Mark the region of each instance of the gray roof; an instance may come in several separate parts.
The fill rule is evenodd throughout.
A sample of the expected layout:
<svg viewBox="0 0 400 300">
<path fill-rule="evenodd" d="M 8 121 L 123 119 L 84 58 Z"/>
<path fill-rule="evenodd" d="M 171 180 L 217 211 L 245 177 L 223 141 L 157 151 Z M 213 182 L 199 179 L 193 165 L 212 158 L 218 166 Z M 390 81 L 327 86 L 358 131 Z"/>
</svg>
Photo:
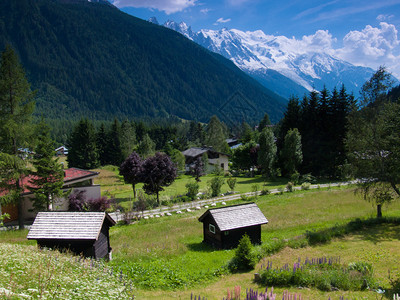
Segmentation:
<svg viewBox="0 0 400 300">
<path fill-rule="evenodd" d="M 115 225 L 115 221 L 105 212 L 39 212 L 36 217 L 34 222 L 28 234 L 27 239 L 61 239 L 84 240 L 97 240 L 101 230 L 104 221 L 108 222 L 110 227 L 111 226 Z"/>
<path fill-rule="evenodd" d="M 192 157 L 196 157 L 203 154 L 207 152 L 212 149 L 208 148 L 194 147 L 192 148 L 190 148 L 182 152 L 183 155 L 185 156 Z"/>
<path fill-rule="evenodd" d="M 251 226 L 265 224 L 269 222 L 255 203 L 248 203 L 250 204 L 245 204 L 225 207 L 213 209 L 211 209 L 204 213 L 198 220 L 201 221 L 209 214 L 212 216 L 220 230 L 220 231 L 224 231 Z"/>
</svg>

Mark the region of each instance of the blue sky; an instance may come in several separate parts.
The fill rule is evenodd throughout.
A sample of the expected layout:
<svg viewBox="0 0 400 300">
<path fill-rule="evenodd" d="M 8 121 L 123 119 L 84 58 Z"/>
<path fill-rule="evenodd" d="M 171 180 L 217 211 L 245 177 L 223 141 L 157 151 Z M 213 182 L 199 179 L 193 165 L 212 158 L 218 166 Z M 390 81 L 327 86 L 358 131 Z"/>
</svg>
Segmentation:
<svg viewBox="0 0 400 300">
<path fill-rule="evenodd" d="M 246 31 L 260 30 L 269 35 L 282 35 L 289 38 L 302 39 L 306 36 L 319 36 L 331 45 L 331 53 L 356 65 L 368 66 L 375 69 L 380 65 L 385 65 L 396 77 L 400 78 L 400 38 L 398 32 L 400 28 L 400 0 L 370 0 L 356 1 L 352 0 L 344 1 L 335 0 L 326 2 L 309 0 L 281 1 L 273 0 L 150 0 L 109 0 L 116 6 L 127 13 L 146 20 L 153 16 L 162 24 L 169 19 L 178 22 L 184 21 L 195 31 L 202 29 L 212 29 L 217 30 L 224 27 Z"/>
</svg>

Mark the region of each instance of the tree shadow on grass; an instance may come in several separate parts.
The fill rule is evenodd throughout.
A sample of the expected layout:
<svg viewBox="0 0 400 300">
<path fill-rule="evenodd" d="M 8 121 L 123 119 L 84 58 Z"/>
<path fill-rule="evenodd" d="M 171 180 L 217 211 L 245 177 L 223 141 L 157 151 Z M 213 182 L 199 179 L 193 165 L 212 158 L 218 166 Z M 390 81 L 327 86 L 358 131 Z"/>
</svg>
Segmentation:
<svg viewBox="0 0 400 300">
<path fill-rule="evenodd" d="M 221 250 L 208 244 L 203 242 L 198 242 L 200 243 L 191 243 L 187 244 L 188 249 L 192 251 L 199 252 L 211 252 L 219 250 Z"/>
<path fill-rule="evenodd" d="M 361 230 L 353 233 L 354 236 L 359 236 L 363 240 L 369 241 L 375 244 L 381 242 L 395 240 L 400 240 L 400 225 L 398 224 L 382 223 L 384 224 L 377 224 L 372 227 L 365 227 Z"/>
</svg>

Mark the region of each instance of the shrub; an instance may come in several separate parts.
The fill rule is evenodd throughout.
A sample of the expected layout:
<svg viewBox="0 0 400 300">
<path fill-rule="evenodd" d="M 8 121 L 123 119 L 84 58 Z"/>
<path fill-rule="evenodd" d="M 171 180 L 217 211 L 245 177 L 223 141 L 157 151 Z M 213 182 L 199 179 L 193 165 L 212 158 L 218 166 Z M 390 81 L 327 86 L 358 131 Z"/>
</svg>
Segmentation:
<svg viewBox="0 0 400 300">
<path fill-rule="evenodd" d="M 219 177 L 213 177 L 209 182 L 211 190 L 211 196 L 214 197 L 218 196 L 220 194 L 222 186 L 225 182 L 223 178 Z"/>
<path fill-rule="evenodd" d="M 269 195 L 271 192 L 267 189 L 265 188 L 261 190 L 260 195 Z"/>
<path fill-rule="evenodd" d="M 253 184 L 251 187 L 253 193 L 255 197 L 257 197 L 257 193 L 259 189 L 259 186 L 257 184 Z"/>
<path fill-rule="evenodd" d="M 288 182 L 286 186 L 287 191 L 289 192 L 293 192 L 294 190 L 294 183 L 292 182 Z"/>
<path fill-rule="evenodd" d="M 309 190 L 311 185 L 309 182 L 303 182 L 301 186 L 301 189 L 304 190 Z"/>
<path fill-rule="evenodd" d="M 298 184 L 299 183 L 300 175 L 297 171 L 295 173 L 291 175 L 290 180 L 290 181 L 294 183 L 294 185 Z"/>
<path fill-rule="evenodd" d="M 300 183 L 308 182 L 313 183 L 317 182 L 316 181 L 316 178 L 309 173 L 307 174 L 305 174 L 300 177 Z"/>
<path fill-rule="evenodd" d="M 255 263 L 256 265 L 256 256 L 254 255 L 253 248 L 251 241 L 248 235 L 246 234 L 244 235 L 243 235 L 239 242 L 238 246 L 235 251 L 235 255 L 232 259 L 229 264 L 229 268 L 231 271 L 242 270 L 249 270 L 254 269 Z"/>
<path fill-rule="evenodd" d="M 227 183 L 231 191 L 234 191 L 235 186 L 237 182 L 237 179 L 233 177 L 229 177 L 227 180 Z"/>
<path fill-rule="evenodd" d="M 105 196 L 103 196 L 99 198 L 88 199 L 86 202 L 86 205 L 89 211 L 105 211 L 110 209 L 113 202 L 115 202 L 115 201 L 112 197 L 111 199 Z"/>
<path fill-rule="evenodd" d="M 187 194 L 188 198 L 192 200 L 196 199 L 197 195 L 199 191 L 199 184 L 196 182 L 188 182 L 185 186 L 187 190 Z"/>
</svg>

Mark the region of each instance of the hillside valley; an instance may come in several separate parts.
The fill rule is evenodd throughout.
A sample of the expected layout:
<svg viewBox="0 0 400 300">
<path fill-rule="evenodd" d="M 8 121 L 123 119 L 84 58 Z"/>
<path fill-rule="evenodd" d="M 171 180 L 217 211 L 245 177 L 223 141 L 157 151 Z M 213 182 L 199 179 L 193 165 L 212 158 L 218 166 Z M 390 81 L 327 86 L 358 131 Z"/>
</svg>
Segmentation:
<svg viewBox="0 0 400 300">
<path fill-rule="evenodd" d="M 205 122 L 215 113 L 223 120 L 240 121 L 244 118 L 249 122 L 260 119 L 266 111 L 275 123 L 281 118 L 286 101 L 245 74 L 230 61 L 201 47 L 172 30 L 155 25 L 124 13 L 105 1 L 67 0 L 6 0 L 0 2 L 0 48 L 4 49 L 5 45 L 9 44 L 16 50 L 33 88 L 38 90 L 36 115 L 43 114 L 47 119 L 68 120 L 84 117 L 101 120 L 148 117 L 193 119 Z M 233 111 L 237 101 L 251 109 L 245 113 Z"/>
</svg>

